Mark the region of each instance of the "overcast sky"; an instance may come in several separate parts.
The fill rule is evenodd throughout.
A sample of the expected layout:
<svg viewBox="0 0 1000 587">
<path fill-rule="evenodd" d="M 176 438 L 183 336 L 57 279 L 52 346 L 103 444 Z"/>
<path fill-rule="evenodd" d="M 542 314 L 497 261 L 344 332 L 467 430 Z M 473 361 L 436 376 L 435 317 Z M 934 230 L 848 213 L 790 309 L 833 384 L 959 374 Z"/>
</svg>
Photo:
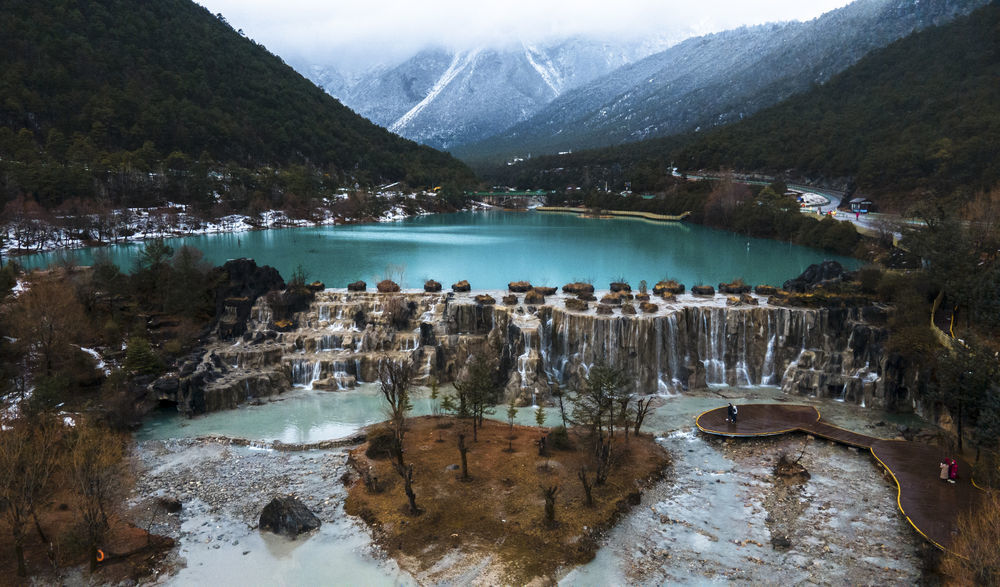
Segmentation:
<svg viewBox="0 0 1000 587">
<path fill-rule="evenodd" d="M 596 35 L 607 38 L 666 36 L 672 40 L 747 25 L 786 20 L 807 20 L 850 2 L 844 0 L 437 0 L 196 0 L 214 13 L 222 13 L 232 25 L 290 62 L 310 62 L 338 65 L 389 62 L 406 57 L 420 48 L 434 43 L 457 48 L 500 45 L 512 41 L 536 42 L 578 34 Z"/>
</svg>

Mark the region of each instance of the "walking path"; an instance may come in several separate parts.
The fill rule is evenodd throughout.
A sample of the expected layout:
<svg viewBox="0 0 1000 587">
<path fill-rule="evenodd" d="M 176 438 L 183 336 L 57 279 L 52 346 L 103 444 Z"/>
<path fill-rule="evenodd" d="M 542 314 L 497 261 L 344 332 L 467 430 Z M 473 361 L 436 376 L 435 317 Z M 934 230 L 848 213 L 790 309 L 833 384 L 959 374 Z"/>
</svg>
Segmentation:
<svg viewBox="0 0 1000 587">
<path fill-rule="evenodd" d="M 704 412 L 696 418 L 696 424 L 701 431 L 710 434 L 734 437 L 768 436 L 800 431 L 850 446 L 868 450 L 893 477 L 897 485 L 897 503 L 901 512 L 916 530 L 939 549 L 947 550 L 957 532 L 955 523 L 961 513 L 975 504 L 981 493 L 971 480 L 971 465 L 959 459 L 959 477 L 955 485 L 939 479 L 939 463 L 950 456 L 943 448 L 908 441 L 880 439 L 852 432 L 821 421 L 819 410 L 810 406 L 774 404 L 739 405 L 737 423 L 726 422 L 728 408 L 722 407 Z"/>
</svg>

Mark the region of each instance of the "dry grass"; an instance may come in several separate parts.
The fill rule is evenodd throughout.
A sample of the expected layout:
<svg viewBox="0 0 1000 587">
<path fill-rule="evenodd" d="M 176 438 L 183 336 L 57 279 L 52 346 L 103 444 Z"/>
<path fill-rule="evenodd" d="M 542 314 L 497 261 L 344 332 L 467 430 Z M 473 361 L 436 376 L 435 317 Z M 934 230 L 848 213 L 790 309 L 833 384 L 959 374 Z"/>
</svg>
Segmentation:
<svg viewBox="0 0 1000 587">
<path fill-rule="evenodd" d="M 577 450 L 552 452 L 549 458 L 539 456 L 536 443 L 542 433 L 538 428 L 514 426 L 513 452 L 507 452 L 510 433 L 509 425 L 487 420 L 474 443 L 464 421 L 441 429 L 451 418 L 424 417 L 411 419 L 405 441 L 405 461 L 414 463 L 416 501 L 424 512 L 418 516 L 408 516 L 402 483 L 386 459 L 369 460 L 365 455 L 367 444 L 352 451 L 353 461 L 360 470 L 373 466 L 382 491 L 370 494 L 360 479 L 351 486 L 345 509 L 351 514 L 360 516 L 374 527 L 385 549 L 412 571 L 426 570 L 452 550 L 461 551 L 470 564 L 489 555 L 505 569 L 504 583 L 525 583 L 536 577 L 552 577 L 560 567 L 577 565 L 593 559 L 598 536 L 639 500 L 641 489 L 652 480 L 659 479 L 670 461 L 667 453 L 649 435 L 618 442 L 614 448 L 619 459 L 605 486 L 593 487 L 594 508 L 584 506 L 585 494 L 577 473 L 585 464 L 593 476 L 591 453 L 577 437 Z M 461 481 L 461 471 L 447 468 L 460 462 L 457 434 L 466 434 L 471 481 Z M 558 485 L 554 527 L 545 524 L 543 489 Z"/>
<path fill-rule="evenodd" d="M 993 586 L 1000 585 L 1000 492 L 990 490 L 982 495 L 977 507 L 971 508 L 958 519 L 958 533 L 950 547 L 951 551 L 942 560 L 941 570 L 947 576 L 949 584 L 962 585 L 984 585 Z"/>
</svg>

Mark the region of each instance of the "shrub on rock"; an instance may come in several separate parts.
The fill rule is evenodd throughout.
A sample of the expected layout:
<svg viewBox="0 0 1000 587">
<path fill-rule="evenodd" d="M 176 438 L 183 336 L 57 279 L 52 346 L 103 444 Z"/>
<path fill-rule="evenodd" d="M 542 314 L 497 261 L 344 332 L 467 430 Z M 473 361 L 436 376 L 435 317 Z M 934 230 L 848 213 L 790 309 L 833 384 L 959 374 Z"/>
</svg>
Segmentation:
<svg viewBox="0 0 1000 587">
<path fill-rule="evenodd" d="M 505 305 L 510 305 L 510 306 L 518 304 L 518 299 L 516 295 L 510 294 L 503 297 L 502 300 Z"/>
<path fill-rule="evenodd" d="M 434 280 L 429 280 L 425 282 L 424 287 L 425 292 L 440 292 L 442 288 L 442 284 Z"/>
<path fill-rule="evenodd" d="M 565 299 L 565 306 L 568 310 L 579 311 L 585 311 L 588 309 L 588 305 L 587 301 L 576 299 Z"/>
<path fill-rule="evenodd" d="M 603 296 L 600 300 L 601 304 L 605 304 L 611 306 L 619 306 L 622 302 L 622 298 L 619 294 L 615 293 L 610 293 Z"/>
<path fill-rule="evenodd" d="M 658 311 L 658 305 L 647 301 L 645 301 L 640 304 L 640 309 L 645 313 L 654 313 Z"/>
<path fill-rule="evenodd" d="M 562 289 L 564 293 L 577 294 L 587 293 L 592 294 L 595 290 L 592 284 L 580 282 L 575 282 L 564 285 Z"/>
<path fill-rule="evenodd" d="M 630 303 L 626 303 L 621 306 L 621 313 L 624 315 L 634 315 L 638 313 L 634 305 Z"/>
<path fill-rule="evenodd" d="M 496 301 L 493 297 L 487 294 L 480 294 L 475 296 L 475 300 L 477 304 L 484 305 L 495 305 Z"/>
<path fill-rule="evenodd" d="M 611 282 L 610 285 L 610 290 L 615 293 L 622 292 L 631 292 L 631 288 L 630 285 L 624 282 Z"/>
<path fill-rule="evenodd" d="M 685 289 L 685 286 L 673 280 L 663 280 L 654 285 L 653 291 L 654 295 L 662 295 L 665 293 L 670 293 L 676 295 L 684 293 Z"/>
<path fill-rule="evenodd" d="M 607 304 L 601 303 L 596 307 L 596 313 L 600 315 L 609 315 L 613 314 L 613 307 Z"/>
<path fill-rule="evenodd" d="M 467 292 L 471 291 L 471 286 L 467 280 L 462 280 L 452 285 L 452 290 L 455 292 Z"/>
</svg>

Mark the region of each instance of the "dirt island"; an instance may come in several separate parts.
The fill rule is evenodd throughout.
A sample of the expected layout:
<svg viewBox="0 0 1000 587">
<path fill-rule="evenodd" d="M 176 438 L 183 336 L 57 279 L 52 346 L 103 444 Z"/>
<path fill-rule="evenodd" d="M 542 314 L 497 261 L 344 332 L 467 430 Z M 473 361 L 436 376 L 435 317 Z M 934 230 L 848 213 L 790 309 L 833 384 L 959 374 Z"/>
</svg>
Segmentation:
<svg viewBox="0 0 1000 587">
<path fill-rule="evenodd" d="M 401 477 L 395 472 L 387 453 L 381 455 L 377 445 L 381 424 L 370 428 L 369 441 L 352 451 L 350 460 L 355 471 L 345 506 L 347 513 L 364 518 L 387 553 L 420 580 L 437 581 L 461 578 L 463 572 L 475 570 L 480 578 L 489 577 L 503 583 L 527 583 L 534 579 L 555 579 L 560 571 L 592 560 L 603 532 L 640 501 L 642 490 L 663 477 L 671 463 L 669 454 L 648 434 L 626 437 L 619 429 L 612 444 L 609 473 L 604 484 L 597 484 L 594 444 L 582 431 L 572 429 L 563 436 L 546 428 L 514 426 L 486 419 L 474 442 L 471 423 L 454 418 L 429 416 L 409 419 L 404 444 L 405 461 L 414 465 L 414 492 L 421 513 L 411 516 Z M 463 479 L 458 435 L 465 435 L 469 479 Z M 554 521 L 546 520 L 546 494 L 555 488 Z M 592 504 L 588 507 L 580 470 L 592 485 Z M 547 435 L 548 456 L 540 455 L 538 441 Z"/>
</svg>

